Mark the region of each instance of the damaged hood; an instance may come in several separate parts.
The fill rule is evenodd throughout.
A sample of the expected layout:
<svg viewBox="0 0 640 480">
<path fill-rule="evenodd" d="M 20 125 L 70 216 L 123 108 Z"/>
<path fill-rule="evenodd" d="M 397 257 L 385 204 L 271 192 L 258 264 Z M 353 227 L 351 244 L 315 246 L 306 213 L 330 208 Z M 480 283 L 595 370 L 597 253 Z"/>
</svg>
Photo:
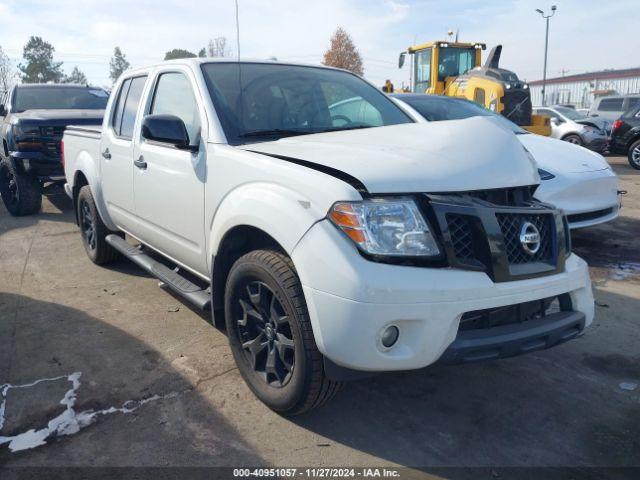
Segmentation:
<svg viewBox="0 0 640 480">
<path fill-rule="evenodd" d="M 450 192 L 511 187 L 538 184 L 539 180 L 535 164 L 516 136 L 486 117 L 474 117 L 469 119 L 424 123 L 406 124 L 346 131 L 340 131 L 285 138 L 275 141 L 255 143 L 241 146 L 245 150 L 306 162 L 342 172 L 360 181 L 370 193 Z"/>
</svg>

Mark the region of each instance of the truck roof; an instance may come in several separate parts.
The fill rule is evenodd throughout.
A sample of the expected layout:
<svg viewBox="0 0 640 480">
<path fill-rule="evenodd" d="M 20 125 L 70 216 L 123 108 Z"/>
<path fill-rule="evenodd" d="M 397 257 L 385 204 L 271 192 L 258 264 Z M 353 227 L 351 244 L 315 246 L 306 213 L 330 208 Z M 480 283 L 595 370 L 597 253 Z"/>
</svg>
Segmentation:
<svg viewBox="0 0 640 480">
<path fill-rule="evenodd" d="M 143 71 L 153 68 L 168 65 L 189 65 L 196 68 L 200 65 L 208 63 L 229 63 L 252 64 L 260 63 L 261 64 L 298 66 L 320 68 L 333 70 L 346 71 L 346 70 L 319 64 L 283 61 L 266 59 L 243 59 L 239 61 L 236 59 L 229 57 L 213 58 L 209 57 L 201 58 L 189 58 L 168 60 L 128 70 L 124 73 L 128 76 L 132 73 Z"/>
</svg>

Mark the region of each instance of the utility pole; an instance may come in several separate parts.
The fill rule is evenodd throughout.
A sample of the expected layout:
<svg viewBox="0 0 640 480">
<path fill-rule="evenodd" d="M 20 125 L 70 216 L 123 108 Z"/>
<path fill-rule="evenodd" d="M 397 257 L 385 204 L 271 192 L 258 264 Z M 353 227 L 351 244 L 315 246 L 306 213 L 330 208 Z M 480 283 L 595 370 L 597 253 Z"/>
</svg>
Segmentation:
<svg viewBox="0 0 640 480">
<path fill-rule="evenodd" d="M 551 14 L 547 15 L 540 9 L 535 9 L 546 21 L 545 45 L 544 62 L 543 76 L 542 89 L 542 105 L 546 106 L 545 100 L 546 86 L 547 59 L 548 47 L 549 25 L 549 20 L 555 13 L 557 9 L 556 5 L 551 6 Z"/>
</svg>

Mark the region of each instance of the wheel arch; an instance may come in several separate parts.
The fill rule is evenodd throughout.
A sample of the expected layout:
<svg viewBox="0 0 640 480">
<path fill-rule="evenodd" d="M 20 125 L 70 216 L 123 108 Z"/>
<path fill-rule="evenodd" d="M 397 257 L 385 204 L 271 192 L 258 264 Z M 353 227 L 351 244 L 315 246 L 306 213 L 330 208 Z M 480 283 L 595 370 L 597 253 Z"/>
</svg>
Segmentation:
<svg viewBox="0 0 640 480">
<path fill-rule="evenodd" d="M 252 251 L 262 249 L 273 250 L 283 254 L 289 256 L 285 249 L 277 240 L 264 230 L 252 225 L 236 225 L 225 233 L 216 252 L 211 258 L 211 283 L 212 305 L 213 310 L 219 310 L 224 308 L 224 297 L 227 278 L 233 264 L 242 256 Z"/>
<path fill-rule="evenodd" d="M 85 185 L 89 185 L 98 211 L 106 227 L 110 230 L 117 230 L 116 226 L 111 219 L 109 215 L 103 198 L 98 169 L 95 161 L 88 152 L 82 151 L 77 156 L 74 163 L 74 169 L 72 178 L 74 183 L 71 186 L 73 192 L 74 208 L 80 188 Z M 77 181 L 82 181 L 87 182 L 83 185 L 75 186 Z"/>
</svg>

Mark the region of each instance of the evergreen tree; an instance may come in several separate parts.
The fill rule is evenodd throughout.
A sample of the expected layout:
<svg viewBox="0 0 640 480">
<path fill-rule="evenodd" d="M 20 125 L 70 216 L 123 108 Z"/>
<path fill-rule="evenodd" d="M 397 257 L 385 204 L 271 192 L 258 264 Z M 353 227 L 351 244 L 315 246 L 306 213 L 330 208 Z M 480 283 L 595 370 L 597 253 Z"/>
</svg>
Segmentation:
<svg viewBox="0 0 640 480">
<path fill-rule="evenodd" d="M 18 65 L 24 83 L 35 83 L 58 82 L 62 80 L 64 75 L 61 66 L 63 62 L 53 62 L 54 47 L 40 37 L 36 36 L 31 36 L 28 41 L 23 50 L 23 57 L 27 63 Z"/>
<path fill-rule="evenodd" d="M 126 60 L 126 56 L 122 52 L 120 48 L 116 46 L 114 50 L 114 55 L 110 61 L 110 76 L 111 80 L 115 83 L 122 73 L 130 67 L 130 63 Z"/>
</svg>

